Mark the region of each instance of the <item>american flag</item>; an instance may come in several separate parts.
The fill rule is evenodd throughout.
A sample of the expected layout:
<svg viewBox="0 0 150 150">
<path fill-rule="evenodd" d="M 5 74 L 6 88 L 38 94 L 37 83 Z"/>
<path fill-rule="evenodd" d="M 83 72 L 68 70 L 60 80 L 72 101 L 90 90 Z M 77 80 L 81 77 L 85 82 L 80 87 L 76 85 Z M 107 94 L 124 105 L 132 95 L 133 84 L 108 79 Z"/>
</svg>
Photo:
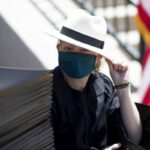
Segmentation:
<svg viewBox="0 0 150 150">
<path fill-rule="evenodd" d="M 143 60 L 143 67 L 142 65 L 143 69 L 142 74 L 142 78 L 141 85 L 139 91 L 140 98 L 142 103 L 149 105 L 150 105 L 150 46 L 145 52 Z"/>
<path fill-rule="evenodd" d="M 143 38 L 146 45 L 146 49 L 144 54 L 142 66 L 142 76 L 141 85 L 139 89 L 139 91 L 140 99 L 143 104 L 150 105 L 150 0 L 140 0 L 140 1 L 137 8 L 138 8 L 138 13 L 135 20 L 136 22 L 137 27 Z"/>
</svg>

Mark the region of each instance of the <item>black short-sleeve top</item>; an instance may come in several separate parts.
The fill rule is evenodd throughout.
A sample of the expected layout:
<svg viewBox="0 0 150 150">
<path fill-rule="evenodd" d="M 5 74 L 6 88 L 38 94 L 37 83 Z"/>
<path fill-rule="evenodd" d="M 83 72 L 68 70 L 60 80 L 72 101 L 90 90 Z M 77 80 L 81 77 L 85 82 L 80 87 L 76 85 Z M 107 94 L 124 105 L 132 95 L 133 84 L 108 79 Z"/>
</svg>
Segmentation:
<svg viewBox="0 0 150 150">
<path fill-rule="evenodd" d="M 97 149 L 101 149 L 107 146 L 109 141 L 108 130 L 115 130 L 109 128 L 108 119 L 111 115 L 112 119 L 115 111 L 119 109 L 119 102 L 118 97 L 109 78 L 105 75 L 101 73 L 96 74 L 91 74 L 88 80 L 87 84 L 85 88 L 82 92 L 71 88 L 64 79 L 61 69 L 58 66 L 53 72 L 54 76 L 53 85 L 53 97 L 52 118 L 52 122 L 54 129 L 54 138 L 56 150 L 84 150 Z"/>
</svg>

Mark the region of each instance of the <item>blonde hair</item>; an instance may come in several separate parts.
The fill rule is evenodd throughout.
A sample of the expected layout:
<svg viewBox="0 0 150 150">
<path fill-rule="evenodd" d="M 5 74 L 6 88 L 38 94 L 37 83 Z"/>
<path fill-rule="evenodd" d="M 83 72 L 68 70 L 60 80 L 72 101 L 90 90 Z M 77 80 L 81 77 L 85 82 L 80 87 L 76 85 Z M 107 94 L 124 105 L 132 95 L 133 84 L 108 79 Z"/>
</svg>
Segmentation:
<svg viewBox="0 0 150 150">
<path fill-rule="evenodd" d="M 97 61 L 96 62 L 94 70 L 94 73 L 97 74 L 99 72 L 101 63 L 101 60 L 100 59 Z"/>
</svg>

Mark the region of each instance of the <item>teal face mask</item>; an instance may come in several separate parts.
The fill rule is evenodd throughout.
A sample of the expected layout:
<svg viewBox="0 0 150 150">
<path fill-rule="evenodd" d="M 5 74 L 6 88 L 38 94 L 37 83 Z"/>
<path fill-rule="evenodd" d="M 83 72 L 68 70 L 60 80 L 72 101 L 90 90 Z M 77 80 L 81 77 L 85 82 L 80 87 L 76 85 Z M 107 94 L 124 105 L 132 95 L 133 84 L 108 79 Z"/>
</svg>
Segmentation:
<svg viewBox="0 0 150 150">
<path fill-rule="evenodd" d="M 95 66 L 96 57 L 95 55 L 91 55 L 82 53 L 68 52 L 59 52 L 59 65 L 64 72 L 69 76 L 73 78 L 78 78 L 76 79 L 84 77 L 88 75 L 94 70 Z"/>
</svg>

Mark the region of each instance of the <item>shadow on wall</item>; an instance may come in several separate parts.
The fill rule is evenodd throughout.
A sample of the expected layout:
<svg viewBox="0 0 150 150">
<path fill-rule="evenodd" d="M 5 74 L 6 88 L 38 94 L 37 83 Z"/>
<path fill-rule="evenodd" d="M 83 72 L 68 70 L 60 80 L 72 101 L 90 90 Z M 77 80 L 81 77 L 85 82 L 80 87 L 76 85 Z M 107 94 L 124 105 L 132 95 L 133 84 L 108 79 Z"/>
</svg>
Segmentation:
<svg viewBox="0 0 150 150">
<path fill-rule="evenodd" d="M 45 69 L 45 68 L 40 61 L 25 44 L 20 38 L 9 26 L 2 17 L 1 15 L 0 18 L 0 66 L 5 67 L 12 67 L 23 68 L 27 68 L 32 69 L 30 68 L 39 69 Z"/>
</svg>

